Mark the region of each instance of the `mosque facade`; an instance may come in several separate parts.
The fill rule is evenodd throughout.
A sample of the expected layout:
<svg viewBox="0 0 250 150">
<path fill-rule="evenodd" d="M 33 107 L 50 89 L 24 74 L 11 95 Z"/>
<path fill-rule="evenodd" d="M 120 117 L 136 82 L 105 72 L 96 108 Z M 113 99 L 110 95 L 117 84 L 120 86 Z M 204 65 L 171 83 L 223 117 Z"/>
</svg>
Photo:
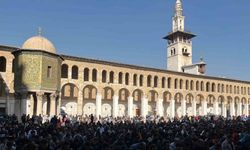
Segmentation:
<svg viewBox="0 0 250 150">
<path fill-rule="evenodd" d="M 15 47 L 0 45 L 0 113 L 15 114 L 19 116 L 23 114 L 38 115 L 57 115 L 64 113 L 71 115 L 88 115 L 93 114 L 99 117 L 114 116 L 112 117 L 125 116 L 141 116 L 154 115 L 174 117 L 176 116 L 180 117 L 186 115 L 190 116 L 203 115 L 221 115 L 225 117 L 240 115 L 249 115 L 250 93 L 250 82 L 232 79 L 209 76 L 205 75 L 205 70 L 206 64 L 202 59 L 197 63 L 193 63 L 192 58 L 192 40 L 195 36 L 194 34 L 185 30 L 185 16 L 183 16 L 182 0 L 176 0 L 175 12 L 172 21 L 172 31 L 163 38 L 167 41 L 167 69 L 159 69 L 99 60 L 91 59 L 60 54 L 56 54 L 56 49 L 52 42 L 40 34 L 25 41 L 22 47 Z"/>
</svg>

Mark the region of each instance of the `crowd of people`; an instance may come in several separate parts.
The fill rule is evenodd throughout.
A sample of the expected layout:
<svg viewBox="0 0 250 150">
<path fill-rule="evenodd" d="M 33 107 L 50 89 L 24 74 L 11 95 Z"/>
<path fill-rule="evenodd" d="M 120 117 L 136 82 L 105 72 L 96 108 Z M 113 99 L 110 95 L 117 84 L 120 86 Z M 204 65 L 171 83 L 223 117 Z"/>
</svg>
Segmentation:
<svg viewBox="0 0 250 150">
<path fill-rule="evenodd" d="M 0 119 L 0 150 L 54 150 L 80 150 L 84 149 L 89 150 L 166 150 L 235 150 L 246 150 L 250 149 L 250 120 L 246 118 L 238 117 L 230 119 L 217 116 L 210 116 L 202 117 L 198 116 L 194 117 L 185 117 L 178 119 L 170 119 L 153 116 L 149 116 L 146 120 L 139 117 L 129 118 L 125 117 L 117 118 L 108 117 L 96 119 L 93 115 L 82 117 L 55 116 L 51 118 L 39 116 L 35 116 L 23 115 L 19 122 L 15 115 L 2 117 Z"/>
</svg>

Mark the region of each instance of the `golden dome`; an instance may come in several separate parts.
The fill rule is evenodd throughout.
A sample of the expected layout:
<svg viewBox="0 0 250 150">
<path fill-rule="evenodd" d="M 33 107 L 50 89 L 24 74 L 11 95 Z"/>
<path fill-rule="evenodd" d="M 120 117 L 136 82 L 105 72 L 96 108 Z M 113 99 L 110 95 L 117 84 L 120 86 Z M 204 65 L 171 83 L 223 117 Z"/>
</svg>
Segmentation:
<svg viewBox="0 0 250 150">
<path fill-rule="evenodd" d="M 27 49 L 38 50 L 42 50 L 52 53 L 56 53 L 56 50 L 54 46 L 47 38 L 43 37 L 40 35 L 32 37 L 25 41 L 23 45 L 22 44 L 22 49 Z"/>
</svg>

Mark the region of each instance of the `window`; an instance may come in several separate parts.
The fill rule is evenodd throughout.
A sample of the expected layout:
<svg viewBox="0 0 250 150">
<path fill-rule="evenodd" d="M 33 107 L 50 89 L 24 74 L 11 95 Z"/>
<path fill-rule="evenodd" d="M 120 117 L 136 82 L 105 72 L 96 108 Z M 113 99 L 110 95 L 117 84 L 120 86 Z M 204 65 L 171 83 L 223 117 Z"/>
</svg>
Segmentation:
<svg viewBox="0 0 250 150">
<path fill-rule="evenodd" d="M 125 84 L 128 85 L 129 85 L 129 73 L 126 73 L 125 76 Z"/>
<path fill-rule="evenodd" d="M 133 85 L 136 86 L 137 86 L 137 76 L 138 75 L 134 74 L 133 79 Z"/>
<path fill-rule="evenodd" d="M 89 81 L 89 70 L 90 69 L 86 68 L 84 70 L 84 81 Z"/>
<path fill-rule="evenodd" d="M 78 67 L 77 66 L 73 66 L 72 69 L 72 79 L 78 79 Z"/>
<path fill-rule="evenodd" d="M 61 68 L 61 78 L 68 78 L 68 65 L 64 64 L 63 64 Z"/>
<path fill-rule="evenodd" d="M 47 71 L 47 78 L 51 78 L 52 76 L 52 67 L 50 66 L 48 66 Z"/>
<path fill-rule="evenodd" d="M 157 87 L 158 85 L 158 77 L 156 75 L 154 78 L 154 87 Z"/>
<path fill-rule="evenodd" d="M 97 82 L 97 71 L 98 70 L 94 69 L 92 71 L 92 80 L 93 82 Z"/>
<path fill-rule="evenodd" d="M 140 86 L 143 86 L 143 75 L 140 75 Z"/>
<path fill-rule="evenodd" d="M 162 88 L 166 88 L 165 87 L 166 78 L 164 77 L 162 77 Z"/>
<path fill-rule="evenodd" d="M 105 83 L 106 83 L 107 72 L 108 71 L 104 70 L 102 72 L 102 82 Z"/>
<path fill-rule="evenodd" d="M 147 86 L 150 87 L 151 87 L 151 75 L 148 75 L 147 80 Z"/>
<path fill-rule="evenodd" d="M 118 77 L 119 83 L 120 84 L 122 84 L 123 80 L 122 77 L 123 79 L 123 73 L 121 72 L 120 71 L 118 76 L 120 77 Z"/>
<path fill-rule="evenodd" d="M 0 57 L 0 72 L 6 72 L 6 58 L 4 57 Z"/>
<path fill-rule="evenodd" d="M 114 73 L 115 72 L 111 71 L 109 77 L 109 83 L 114 83 Z"/>
</svg>

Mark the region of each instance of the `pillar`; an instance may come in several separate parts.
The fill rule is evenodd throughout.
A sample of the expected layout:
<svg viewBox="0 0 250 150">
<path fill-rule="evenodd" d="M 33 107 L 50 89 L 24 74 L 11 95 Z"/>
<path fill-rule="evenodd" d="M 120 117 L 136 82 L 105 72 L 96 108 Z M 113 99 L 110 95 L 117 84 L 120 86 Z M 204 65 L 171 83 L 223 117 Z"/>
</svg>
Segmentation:
<svg viewBox="0 0 250 150">
<path fill-rule="evenodd" d="M 60 115 L 61 111 L 61 94 L 60 92 L 58 96 L 57 107 L 57 115 Z"/>
<path fill-rule="evenodd" d="M 114 95 L 113 98 L 113 108 L 112 111 L 113 109 L 112 115 L 113 113 L 113 118 L 116 118 L 118 115 L 118 101 L 119 97 L 116 95 Z"/>
<path fill-rule="evenodd" d="M 42 116 L 42 106 L 43 108 L 42 104 L 43 98 L 43 93 L 37 93 L 36 97 L 37 95 L 37 104 L 36 109 L 37 107 L 37 111 L 36 115 L 40 115 L 41 114 Z"/>
<path fill-rule="evenodd" d="M 185 116 L 186 114 L 186 100 L 183 99 L 181 102 L 181 106 L 182 116 Z"/>
<path fill-rule="evenodd" d="M 226 105 L 227 105 L 224 101 L 222 104 L 222 109 L 221 107 L 222 111 L 222 114 L 221 115 L 226 118 L 227 116 L 227 109 Z"/>
<path fill-rule="evenodd" d="M 156 112 L 157 116 L 163 117 L 163 99 L 158 99 L 156 102 Z"/>
<path fill-rule="evenodd" d="M 148 99 L 144 96 L 143 95 L 141 102 L 141 115 L 143 118 L 147 118 L 146 117 L 148 113 Z"/>
<path fill-rule="evenodd" d="M 242 104 L 243 103 L 239 102 L 237 104 L 237 116 L 241 116 L 242 114 Z"/>
<path fill-rule="evenodd" d="M 56 115 L 56 99 L 57 95 L 55 93 L 51 93 L 53 94 L 50 94 L 50 114 L 49 112 L 50 116 L 52 116 Z"/>
<path fill-rule="evenodd" d="M 194 99 L 192 102 L 192 115 L 195 116 L 197 115 L 196 106 L 196 101 Z"/>
<path fill-rule="evenodd" d="M 213 106 L 214 111 L 213 109 L 214 116 L 215 115 L 219 115 L 218 112 L 218 106 L 219 108 L 218 104 L 219 105 L 217 100 L 215 100 Z"/>
<path fill-rule="evenodd" d="M 102 105 L 102 95 L 99 93 L 97 93 L 96 98 L 96 116 L 98 120 L 99 118 L 100 115 L 101 117 Z"/>
<path fill-rule="evenodd" d="M 174 118 L 175 116 L 175 100 L 171 100 L 170 105 L 170 118 Z"/>
<path fill-rule="evenodd" d="M 249 104 L 247 102 L 245 105 L 245 115 L 248 116 L 249 116 Z"/>
<path fill-rule="evenodd" d="M 21 93 L 21 111 L 20 115 L 24 114 L 28 115 L 29 113 L 29 106 L 28 93 Z"/>
<path fill-rule="evenodd" d="M 203 116 L 207 115 L 207 102 L 208 101 L 204 100 L 202 102 L 202 114 Z"/>
<path fill-rule="evenodd" d="M 134 97 L 130 96 L 128 98 L 128 117 L 132 118 L 133 116 L 133 98 Z"/>
<path fill-rule="evenodd" d="M 235 107 L 233 99 L 230 103 L 230 113 L 231 117 L 235 116 Z"/>
<path fill-rule="evenodd" d="M 78 93 L 77 106 L 77 113 L 78 115 L 82 115 L 83 113 L 83 93 L 80 89 Z"/>
</svg>

